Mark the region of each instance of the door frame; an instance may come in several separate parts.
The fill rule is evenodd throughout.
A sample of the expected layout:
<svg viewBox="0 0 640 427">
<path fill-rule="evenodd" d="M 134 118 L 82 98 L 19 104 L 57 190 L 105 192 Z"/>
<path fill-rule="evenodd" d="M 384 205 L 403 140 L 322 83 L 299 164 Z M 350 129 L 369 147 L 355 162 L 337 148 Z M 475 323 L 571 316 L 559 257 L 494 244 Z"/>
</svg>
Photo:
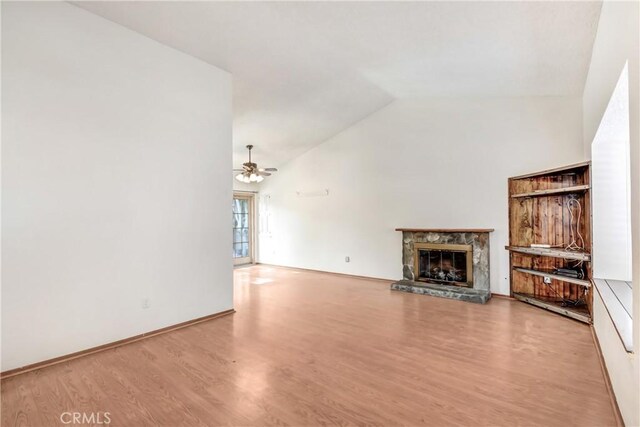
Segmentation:
<svg viewBox="0 0 640 427">
<path fill-rule="evenodd" d="M 256 215 L 257 210 L 255 205 L 256 201 L 255 192 L 239 191 L 233 191 L 233 199 L 244 199 L 248 201 L 249 217 L 249 257 L 233 258 L 233 262 L 234 266 L 238 265 L 255 264 L 256 244 L 257 241 L 256 236 L 256 226 L 257 222 Z"/>
</svg>

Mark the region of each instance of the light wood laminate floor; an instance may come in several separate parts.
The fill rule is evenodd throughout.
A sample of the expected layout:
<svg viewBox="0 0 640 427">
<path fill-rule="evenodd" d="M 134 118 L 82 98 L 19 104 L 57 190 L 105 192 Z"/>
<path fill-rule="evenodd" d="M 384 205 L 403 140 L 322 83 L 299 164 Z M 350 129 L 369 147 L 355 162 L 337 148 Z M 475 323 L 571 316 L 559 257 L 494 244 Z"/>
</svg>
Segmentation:
<svg viewBox="0 0 640 427">
<path fill-rule="evenodd" d="M 496 298 L 482 305 L 392 291 L 386 282 L 264 266 L 235 269 L 235 314 L 19 376 L 2 380 L 2 426 L 58 426 L 61 412 L 109 412 L 113 426 L 250 425 L 467 425 L 611 426 L 616 422 L 589 327 L 519 302 Z"/>
</svg>

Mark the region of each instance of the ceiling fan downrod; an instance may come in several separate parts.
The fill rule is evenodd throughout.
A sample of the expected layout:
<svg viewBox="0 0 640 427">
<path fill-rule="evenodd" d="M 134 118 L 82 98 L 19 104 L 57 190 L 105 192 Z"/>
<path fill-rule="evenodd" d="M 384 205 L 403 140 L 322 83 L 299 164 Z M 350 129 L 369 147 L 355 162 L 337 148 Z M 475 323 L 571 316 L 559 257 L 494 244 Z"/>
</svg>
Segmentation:
<svg viewBox="0 0 640 427">
<path fill-rule="evenodd" d="M 249 151 L 249 163 L 251 163 L 251 151 L 253 147 L 253 145 L 247 145 L 246 147 Z"/>
</svg>

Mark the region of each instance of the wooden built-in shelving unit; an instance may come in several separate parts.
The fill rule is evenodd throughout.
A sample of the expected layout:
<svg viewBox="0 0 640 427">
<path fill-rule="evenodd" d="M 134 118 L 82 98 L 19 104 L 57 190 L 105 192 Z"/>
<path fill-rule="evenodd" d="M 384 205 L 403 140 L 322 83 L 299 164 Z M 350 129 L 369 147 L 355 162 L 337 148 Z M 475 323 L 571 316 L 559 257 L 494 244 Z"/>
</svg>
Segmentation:
<svg viewBox="0 0 640 427">
<path fill-rule="evenodd" d="M 590 162 L 584 162 L 564 167 L 513 177 L 508 179 L 509 199 L 509 246 L 505 246 L 510 252 L 511 295 L 516 299 L 583 322 L 590 323 L 592 307 L 591 266 L 591 233 Z M 582 268 L 582 276 L 577 278 L 559 274 L 554 270 L 558 268 Z M 573 214 L 572 219 L 566 202 L 575 198 Z M 550 248 L 531 247 L 532 243 L 550 245 Z M 568 246 L 576 239 L 580 249 Z M 578 203 L 581 209 L 575 209 Z"/>
</svg>

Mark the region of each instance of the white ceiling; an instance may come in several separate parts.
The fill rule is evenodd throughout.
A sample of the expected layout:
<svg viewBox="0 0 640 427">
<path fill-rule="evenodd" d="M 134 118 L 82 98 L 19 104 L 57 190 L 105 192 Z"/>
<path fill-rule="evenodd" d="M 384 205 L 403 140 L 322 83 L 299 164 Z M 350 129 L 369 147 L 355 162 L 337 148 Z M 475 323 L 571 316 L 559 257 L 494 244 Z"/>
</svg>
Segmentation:
<svg viewBox="0 0 640 427">
<path fill-rule="evenodd" d="M 398 98 L 422 96 L 513 96 L 582 95 L 600 10 L 601 2 L 207 2 L 141 2 L 76 2 L 79 6 L 232 73 L 234 84 L 234 167 L 246 160 L 245 144 L 255 144 L 254 159 L 263 167 L 277 166 L 313 147 Z"/>
</svg>

